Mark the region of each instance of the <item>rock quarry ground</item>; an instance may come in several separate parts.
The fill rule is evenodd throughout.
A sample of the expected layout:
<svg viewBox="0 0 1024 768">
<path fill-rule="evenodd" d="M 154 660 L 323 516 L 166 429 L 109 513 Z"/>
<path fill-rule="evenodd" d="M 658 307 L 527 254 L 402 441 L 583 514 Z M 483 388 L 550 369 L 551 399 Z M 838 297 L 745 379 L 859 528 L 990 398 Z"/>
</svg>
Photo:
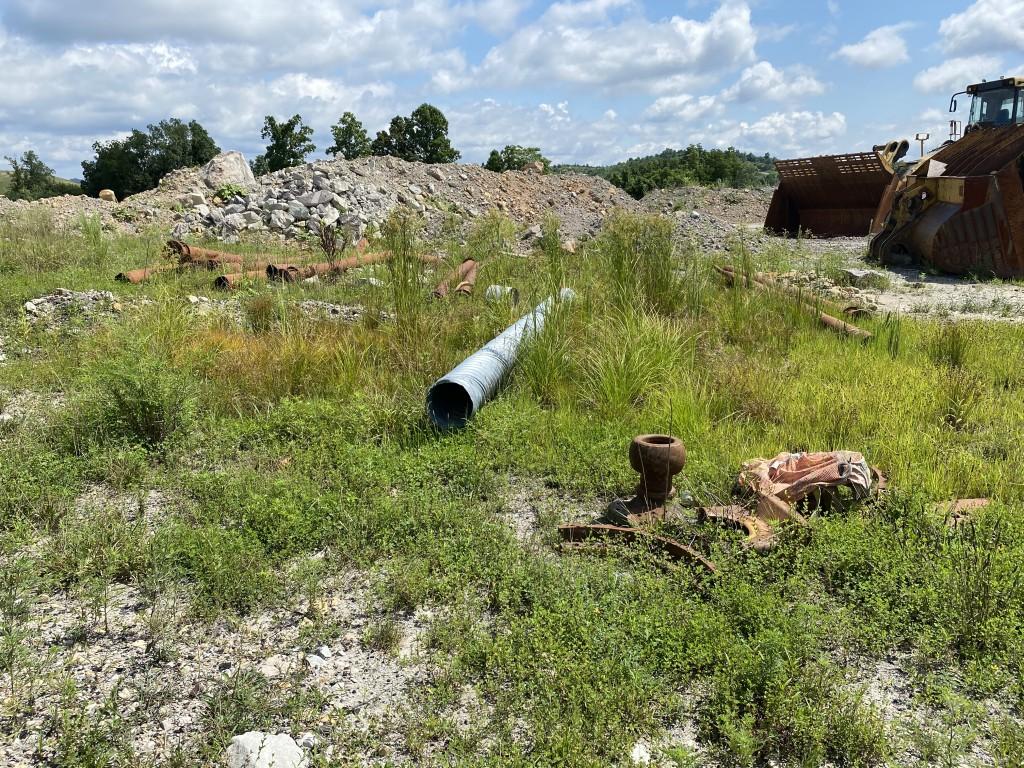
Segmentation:
<svg viewBox="0 0 1024 768">
<path fill-rule="evenodd" d="M 314 164 L 256 179 L 190 170 L 119 204 L 67 197 L 26 204 L 0 200 L 0 479 L 0 766 L 370 765 L 1019 766 L 1024 752 L 1024 539 L 1020 528 L 1024 349 L 1020 286 L 869 266 L 864 240 L 780 240 L 760 232 L 770 190 L 666 189 L 635 202 L 598 178 L 510 173 L 373 158 Z M 559 547 L 557 524 L 595 519 L 636 484 L 625 455 L 630 436 L 646 432 L 678 433 L 690 450 L 676 489 L 699 504 L 726 501 L 741 462 L 787 450 L 852 448 L 886 470 L 891 485 L 884 500 L 816 517 L 807 528 L 783 527 L 777 549 L 758 556 L 734 533 L 699 524 L 689 508 L 665 531 L 699 548 L 719 565 L 719 577 L 665 565 L 630 547 L 578 552 Z M 160 262 L 168 235 L 245 254 L 317 260 L 316 231 L 328 223 L 377 249 L 414 236 L 418 251 L 445 257 L 440 265 L 366 266 L 332 278 L 279 286 L 255 280 L 230 293 L 213 290 L 209 272 L 169 272 L 138 286 L 115 283 L 116 272 Z M 422 415 L 427 386 L 561 284 L 578 293 L 525 350 L 508 384 L 463 432 L 437 433 Z M 785 297 L 725 288 L 710 267 L 745 263 L 829 301 L 868 311 L 856 321 L 876 335 L 865 345 L 832 334 Z M 483 263 L 474 295 L 430 299 L 430 288 L 466 256 Z M 995 503 L 955 526 L 936 503 L 985 496 Z M 522 301 L 484 299 L 491 284 L 518 287 Z M 418 216 L 420 226 L 387 222 L 396 209 Z"/>
</svg>

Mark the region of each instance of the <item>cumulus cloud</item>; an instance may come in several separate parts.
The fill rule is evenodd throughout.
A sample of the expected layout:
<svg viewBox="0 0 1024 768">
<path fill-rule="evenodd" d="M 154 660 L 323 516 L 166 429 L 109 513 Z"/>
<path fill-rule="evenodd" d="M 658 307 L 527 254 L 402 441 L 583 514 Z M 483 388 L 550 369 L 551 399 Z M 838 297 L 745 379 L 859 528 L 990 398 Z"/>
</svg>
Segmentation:
<svg viewBox="0 0 1024 768">
<path fill-rule="evenodd" d="M 700 78 L 723 72 L 753 60 L 757 35 L 752 25 L 749 5 L 738 0 L 726 0 L 705 22 L 676 16 L 655 23 L 634 13 L 617 20 L 609 12 L 629 5 L 619 0 L 587 0 L 557 3 L 532 24 L 524 26 L 489 51 L 480 65 L 464 72 L 445 72 L 440 77 L 453 88 L 483 83 L 510 86 L 557 82 L 606 88 L 636 86 L 655 91 L 658 81 L 671 78 Z"/>
<path fill-rule="evenodd" d="M 772 101 L 789 101 L 802 97 L 820 95 L 825 91 L 825 86 L 810 72 L 802 68 L 794 68 L 784 71 L 778 69 L 769 62 L 760 61 L 742 72 L 738 81 L 721 93 L 725 101 L 737 101 L 744 102 L 762 99 Z"/>
<path fill-rule="evenodd" d="M 859 42 L 842 46 L 834 55 L 854 65 L 867 68 L 883 68 L 910 61 L 906 43 L 901 33 L 910 27 L 908 23 L 894 25 L 883 26 L 871 31 Z"/>
<path fill-rule="evenodd" d="M 713 115 L 720 115 L 724 110 L 724 105 L 720 99 L 712 95 L 695 96 L 688 94 L 679 94 L 673 96 L 659 97 L 645 112 L 646 116 L 655 120 L 664 119 L 681 120 L 687 122 L 702 120 Z"/>
<path fill-rule="evenodd" d="M 960 91 L 967 85 L 985 79 L 991 79 L 998 76 L 1002 61 L 998 56 L 988 55 L 976 55 L 949 59 L 940 64 L 921 71 L 914 79 L 914 85 L 919 91 L 952 93 Z"/>
<path fill-rule="evenodd" d="M 1007 50 L 1018 51 L 1024 50 L 1024 0 L 977 0 L 964 11 L 948 16 L 941 21 L 939 28 L 941 46 L 947 53 L 962 54 Z"/>
</svg>

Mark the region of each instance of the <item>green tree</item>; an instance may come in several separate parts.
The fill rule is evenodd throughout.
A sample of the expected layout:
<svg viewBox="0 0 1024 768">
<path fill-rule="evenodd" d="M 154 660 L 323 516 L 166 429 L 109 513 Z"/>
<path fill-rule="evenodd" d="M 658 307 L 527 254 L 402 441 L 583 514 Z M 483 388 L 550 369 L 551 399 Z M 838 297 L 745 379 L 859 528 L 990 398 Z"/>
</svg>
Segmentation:
<svg viewBox="0 0 1024 768">
<path fill-rule="evenodd" d="M 274 116 L 267 115 L 261 134 L 262 138 L 270 140 L 264 154 L 255 158 L 251 164 L 254 174 L 261 175 L 304 163 L 307 156 L 317 149 L 311 140 L 313 128 L 304 124 L 300 115 L 296 114 L 281 123 Z"/>
<path fill-rule="evenodd" d="M 500 151 L 492 150 L 484 167 L 491 171 L 500 172 L 515 170 L 522 170 L 527 166 L 533 163 L 539 162 L 543 164 L 546 173 L 549 169 L 551 164 L 549 160 L 541 154 L 540 149 L 536 147 L 524 147 L 517 145 L 507 145 Z"/>
<path fill-rule="evenodd" d="M 63 194 L 80 192 L 78 185 L 56 178 L 53 169 L 47 166 L 34 151 L 30 150 L 23 153 L 20 158 L 6 157 L 12 169 L 9 187 L 6 196 L 15 200 L 33 200 Z"/>
<path fill-rule="evenodd" d="M 395 156 L 411 162 L 416 161 L 426 163 L 453 163 L 462 155 L 452 147 L 448 135 L 449 124 L 443 113 L 437 108 L 429 104 L 421 104 L 409 117 L 395 116 L 392 120 L 388 130 L 379 132 L 371 145 L 372 154 L 380 156 Z"/>
<path fill-rule="evenodd" d="M 112 189 L 119 199 L 156 187 L 161 179 L 168 173 L 179 168 L 198 166 L 206 163 L 221 151 L 202 125 L 193 120 L 186 123 L 175 117 L 147 127 L 147 132 L 135 129 L 124 139 L 94 144 L 95 159 L 82 162 L 83 174 L 82 188 L 88 194 L 94 196 L 102 189 Z"/>
<path fill-rule="evenodd" d="M 338 123 L 331 127 L 331 131 L 334 138 L 334 144 L 327 149 L 327 153 L 334 156 L 341 155 L 348 160 L 371 155 L 371 142 L 363 125 L 352 112 L 346 111 L 341 117 Z"/>
</svg>

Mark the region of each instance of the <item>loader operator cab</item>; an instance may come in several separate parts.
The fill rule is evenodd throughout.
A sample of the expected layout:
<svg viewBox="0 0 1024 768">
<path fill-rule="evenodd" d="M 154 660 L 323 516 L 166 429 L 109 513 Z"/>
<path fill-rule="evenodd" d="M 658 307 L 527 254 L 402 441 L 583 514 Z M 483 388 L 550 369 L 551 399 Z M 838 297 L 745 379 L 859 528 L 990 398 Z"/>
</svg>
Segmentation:
<svg viewBox="0 0 1024 768">
<path fill-rule="evenodd" d="M 969 85 L 965 91 L 957 94 L 951 100 L 950 111 L 955 113 L 957 106 L 957 96 L 966 94 L 971 96 L 971 105 L 969 118 L 965 133 L 983 126 L 998 126 L 1014 124 L 1024 124 L 1024 78 L 1011 77 Z"/>
</svg>

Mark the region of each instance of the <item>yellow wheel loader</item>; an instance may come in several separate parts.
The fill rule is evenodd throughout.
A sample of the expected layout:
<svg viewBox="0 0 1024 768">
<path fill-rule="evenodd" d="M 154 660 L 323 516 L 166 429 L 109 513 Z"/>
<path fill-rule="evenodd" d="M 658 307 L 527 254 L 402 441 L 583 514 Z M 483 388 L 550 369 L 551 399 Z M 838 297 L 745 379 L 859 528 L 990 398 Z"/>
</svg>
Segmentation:
<svg viewBox="0 0 1024 768">
<path fill-rule="evenodd" d="M 912 167 L 905 176 L 893 180 L 880 206 L 870 253 L 880 263 L 900 266 L 918 264 L 948 273 L 1007 278 L 1024 278 L 1024 78 L 1012 77 L 968 86 L 965 92 L 972 98 L 969 120 L 962 139 L 948 143 Z M 951 101 L 951 111 L 955 111 L 957 94 Z"/>
</svg>

